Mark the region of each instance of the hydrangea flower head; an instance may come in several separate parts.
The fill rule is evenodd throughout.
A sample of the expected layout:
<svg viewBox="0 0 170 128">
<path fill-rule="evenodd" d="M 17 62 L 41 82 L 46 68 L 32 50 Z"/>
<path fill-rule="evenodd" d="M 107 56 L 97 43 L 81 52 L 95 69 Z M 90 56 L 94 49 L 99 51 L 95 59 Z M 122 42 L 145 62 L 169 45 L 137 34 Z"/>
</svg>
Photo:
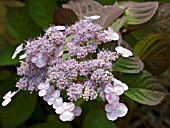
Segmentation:
<svg viewBox="0 0 170 128">
<path fill-rule="evenodd" d="M 127 57 L 132 56 L 132 52 L 126 49 L 121 46 L 116 47 L 115 51 L 111 51 L 107 49 L 100 49 L 99 45 L 109 42 L 113 40 L 116 41 L 120 38 L 119 34 L 113 31 L 113 30 L 110 26 L 106 31 L 99 25 L 92 23 L 92 20 L 100 18 L 100 16 L 94 15 L 96 16 L 86 17 L 78 22 L 70 26 L 52 26 L 48 28 L 43 36 L 38 38 L 27 41 L 26 44 L 19 46 L 13 56 L 13 58 L 22 50 L 26 51 L 20 58 L 21 65 L 17 69 L 17 73 L 20 77 L 19 81 L 17 82 L 16 87 L 20 90 L 27 90 L 31 92 L 36 91 L 40 97 L 42 97 L 47 103 L 53 107 L 56 114 L 59 114 L 59 118 L 63 121 L 71 121 L 77 116 L 81 114 L 82 110 L 79 106 L 75 106 L 75 102 L 80 99 L 84 99 L 85 101 L 94 100 L 100 98 L 107 103 L 105 107 L 107 119 L 114 121 L 119 117 L 125 116 L 128 110 L 124 104 L 119 102 L 120 97 L 129 87 L 124 83 L 115 78 L 111 70 L 114 65 L 114 63 L 120 56 Z M 4 97 L 3 106 L 7 105 L 11 101 L 11 97 L 13 97 L 16 93 L 8 92 Z"/>
</svg>

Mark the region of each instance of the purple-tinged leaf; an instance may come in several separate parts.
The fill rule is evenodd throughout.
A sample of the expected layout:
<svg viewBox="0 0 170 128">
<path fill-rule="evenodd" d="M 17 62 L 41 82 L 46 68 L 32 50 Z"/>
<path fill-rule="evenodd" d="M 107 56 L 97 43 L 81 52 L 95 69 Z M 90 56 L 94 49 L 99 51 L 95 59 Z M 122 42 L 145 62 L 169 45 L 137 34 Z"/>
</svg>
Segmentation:
<svg viewBox="0 0 170 128">
<path fill-rule="evenodd" d="M 125 13 L 129 16 L 127 23 L 127 24 L 134 25 L 141 24 L 146 22 L 150 20 L 154 15 L 155 14 L 158 7 L 158 2 L 144 2 L 140 3 L 136 2 L 125 2 L 122 4 L 119 5 L 123 7 L 128 7 L 128 8 Z"/>
<path fill-rule="evenodd" d="M 76 15 L 72 10 L 63 8 L 57 8 L 54 13 L 53 16 L 53 24 L 56 25 L 70 25 L 74 23 L 74 22 L 78 20 L 77 16 Z"/>
</svg>

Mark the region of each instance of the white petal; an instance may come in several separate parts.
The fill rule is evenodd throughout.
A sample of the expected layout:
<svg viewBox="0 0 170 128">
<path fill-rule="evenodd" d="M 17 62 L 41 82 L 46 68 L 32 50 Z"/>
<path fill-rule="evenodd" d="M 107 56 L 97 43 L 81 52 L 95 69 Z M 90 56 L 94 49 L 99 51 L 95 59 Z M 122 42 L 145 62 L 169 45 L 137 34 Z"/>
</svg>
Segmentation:
<svg viewBox="0 0 170 128">
<path fill-rule="evenodd" d="M 66 29 L 65 26 L 54 26 L 58 29 L 56 30 L 65 30 Z"/>
<path fill-rule="evenodd" d="M 17 55 L 19 53 L 23 50 L 22 46 L 23 48 L 23 44 L 22 44 L 18 46 L 13 54 L 12 59 L 14 59 Z"/>
<path fill-rule="evenodd" d="M 122 95 L 124 91 L 124 90 L 123 86 L 117 85 L 115 85 L 113 90 L 115 90 L 113 91 L 117 94 L 115 95 Z"/>
<path fill-rule="evenodd" d="M 56 108 L 55 107 L 55 111 L 57 114 L 61 114 L 65 112 L 65 111 L 61 105 L 60 107 Z"/>
<path fill-rule="evenodd" d="M 60 96 L 59 98 L 54 100 L 53 108 L 55 109 L 61 106 L 63 102 L 63 100 Z"/>
<path fill-rule="evenodd" d="M 67 111 L 63 113 L 58 117 L 63 121 L 70 121 L 72 118 L 73 120 L 74 114 L 71 112 Z"/>
<path fill-rule="evenodd" d="M 107 84 L 105 87 L 104 91 L 105 93 L 109 93 L 113 92 L 114 86 L 110 84 Z"/>
<path fill-rule="evenodd" d="M 5 99 L 2 103 L 2 106 L 5 106 L 11 102 L 11 98 L 9 98 Z"/>
<path fill-rule="evenodd" d="M 41 96 L 45 96 L 47 92 L 45 89 L 43 89 L 39 91 L 38 95 L 41 97 Z"/>
<path fill-rule="evenodd" d="M 26 58 L 26 54 L 24 54 L 20 56 L 19 59 L 22 60 L 20 59 L 25 59 Z"/>
<path fill-rule="evenodd" d="M 121 46 L 117 46 L 115 49 L 117 53 L 123 53 L 124 52 L 124 48 Z"/>
<path fill-rule="evenodd" d="M 119 34 L 115 32 L 111 33 L 112 40 L 119 40 Z"/>
<path fill-rule="evenodd" d="M 119 101 L 119 96 L 118 96 L 114 93 L 108 93 L 110 94 L 106 94 L 106 99 L 109 103 L 113 103 Z"/>
<path fill-rule="evenodd" d="M 18 53 L 15 51 L 12 56 L 12 59 L 15 59 Z"/>
<path fill-rule="evenodd" d="M 89 17 L 87 17 L 93 20 L 98 19 L 101 17 L 98 15 L 94 15 Z"/>
<path fill-rule="evenodd" d="M 7 99 L 7 98 L 11 97 L 11 91 L 10 91 L 4 95 L 3 98 L 3 99 Z"/>
<path fill-rule="evenodd" d="M 114 111 L 118 116 L 118 117 L 122 117 L 126 115 L 128 111 L 128 109 L 125 104 L 121 103 L 120 103 L 118 107 L 116 107 Z"/>
<path fill-rule="evenodd" d="M 117 113 L 111 112 L 107 112 L 109 113 L 106 113 L 107 118 L 112 121 L 116 120 L 118 117 L 116 114 Z"/>
<path fill-rule="evenodd" d="M 72 111 L 74 114 L 74 116 L 79 116 L 81 114 L 82 110 L 79 106 L 75 106 L 74 110 Z"/>
</svg>

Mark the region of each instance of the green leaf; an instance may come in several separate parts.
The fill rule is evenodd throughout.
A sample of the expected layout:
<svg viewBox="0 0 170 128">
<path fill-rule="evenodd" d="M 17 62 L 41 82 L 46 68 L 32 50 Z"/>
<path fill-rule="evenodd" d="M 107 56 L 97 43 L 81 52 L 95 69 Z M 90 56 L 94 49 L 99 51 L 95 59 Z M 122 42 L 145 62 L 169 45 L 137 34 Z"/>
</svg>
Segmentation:
<svg viewBox="0 0 170 128">
<path fill-rule="evenodd" d="M 129 86 L 129 88 L 125 93 L 126 95 L 137 102 L 144 104 L 151 105 L 155 105 L 161 102 L 164 97 L 166 94 L 166 93 L 163 87 L 159 82 L 158 79 L 154 78 L 151 74 L 145 71 L 142 72 L 142 73 L 130 75 L 128 74 L 124 74 L 120 76 L 120 80 L 125 83 Z"/>
<path fill-rule="evenodd" d="M 20 40 L 24 40 L 31 37 L 35 37 L 36 35 L 41 34 L 39 33 L 43 30 L 36 25 L 36 24 L 31 18 L 28 14 L 26 8 L 8 8 L 8 10 L 6 20 L 7 27 L 12 36 L 13 36 L 18 39 Z"/>
<path fill-rule="evenodd" d="M 113 67 L 113 70 L 122 72 L 123 73 L 138 73 L 143 70 L 144 65 L 143 64 L 143 63 L 138 56 L 133 56 L 131 57 L 127 57 L 129 58 L 122 57 L 116 61 Z"/>
<path fill-rule="evenodd" d="M 110 121 L 106 118 L 106 114 L 104 110 L 105 109 L 94 109 L 96 110 L 89 111 L 85 118 L 83 122 L 82 128 L 116 128 L 116 124 L 115 126 L 114 122 Z"/>
<path fill-rule="evenodd" d="M 41 124 L 37 124 L 29 128 L 72 128 L 70 127 L 64 127 L 66 126 L 63 127 L 53 123 L 39 123 Z"/>
<path fill-rule="evenodd" d="M 141 2 L 143 3 L 135 2 L 125 2 L 122 6 L 120 3 L 120 7 L 121 6 L 127 7 L 128 5 L 128 9 L 125 12 L 125 14 L 129 16 L 128 19 L 127 24 L 135 25 L 144 23 L 151 19 L 156 12 L 156 11 L 158 7 L 158 2 Z"/>
<path fill-rule="evenodd" d="M 64 122 L 59 119 L 59 115 L 55 114 L 51 114 L 49 115 L 48 115 L 47 119 L 47 123 L 51 123 L 52 125 L 52 123 L 57 125 L 58 127 L 55 128 L 72 128 L 71 124 L 67 122 Z"/>
<path fill-rule="evenodd" d="M 13 52 L 15 51 L 15 47 L 9 44 L 5 39 L 0 36 L 0 51 L 1 55 L 0 60 L 0 66 L 4 66 L 18 64 L 19 63 L 19 59 L 17 58 L 13 60 L 12 59 Z"/>
<path fill-rule="evenodd" d="M 4 127 L 8 127 L 13 128 L 21 124 L 28 119 L 31 115 L 36 105 L 37 97 L 35 94 L 31 94 L 28 92 L 18 92 L 15 97 L 13 97 L 12 101 L 8 106 L 4 107 L 0 107 L 0 120 L 2 124 Z"/>
<path fill-rule="evenodd" d="M 115 32 L 118 32 L 121 27 L 125 24 L 128 19 L 128 16 L 125 16 L 121 17 L 122 18 L 115 20 L 117 21 L 113 22 L 111 26 Z"/>
<path fill-rule="evenodd" d="M 53 14 L 56 7 L 56 0 L 28 0 L 28 9 L 29 13 L 32 18 L 41 28 L 45 28 L 49 26 L 49 24 L 51 24 Z"/>
<path fill-rule="evenodd" d="M 170 50 L 170 42 L 163 36 L 159 34 L 150 34 L 145 38 L 137 43 L 134 48 L 134 50 L 143 61 L 144 61 L 145 65 L 145 69 L 151 72 L 152 72 L 152 74 L 158 75 L 164 72 L 170 65 L 170 60 L 169 56 L 170 54 L 169 48 Z"/>
</svg>

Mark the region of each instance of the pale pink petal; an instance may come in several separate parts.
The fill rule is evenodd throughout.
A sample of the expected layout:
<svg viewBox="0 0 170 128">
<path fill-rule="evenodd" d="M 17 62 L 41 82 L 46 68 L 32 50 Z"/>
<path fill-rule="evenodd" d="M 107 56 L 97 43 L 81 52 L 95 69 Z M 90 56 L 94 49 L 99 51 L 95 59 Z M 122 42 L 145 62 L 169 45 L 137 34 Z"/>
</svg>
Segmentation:
<svg viewBox="0 0 170 128">
<path fill-rule="evenodd" d="M 108 93 L 110 94 L 106 94 L 106 99 L 109 103 L 113 103 L 119 101 L 119 96 L 118 96 L 114 93 Z"/>
<path fill-rule="evenodd" d="M 107 84 L 105 87 L 104 91 L 105 93 L 109 93 L 113 92 L 114 86 L 110 84 Z"/>
<path fill-rule="evenodd" d="M 64 110 L 62 106 L 55 108 L 55 112 L 58 114 L 61 114 L 65 112 L 65 108 Z"/>
<path fill-rule="evenodd" d="M 63 100 L 60 96 L 59 98 L 54 100 L 53 108 L 55 109 L 61 106 L 63 102 Z"/>
<path fill-rule="evenodd" d="M 68 103 L 67 104 L 64 108 L 69 111 L 72 111 L 75 107 L 74 103 L 70 102 Z"/>
<path fill-rule="evenodd" d="M 128 109 L 125 104 L 121 103 L 115 108 L 114 112 L 119 116 L 117 117 L 122 117 L 126 115 L 128 111 Z"/>
<path fill-rule="evenodd" d="M 74 114 L 74 116 L 79 116 L 81 114 L 82 110 L 79 106 L 75 106 L 74 110 L 72 111 Z"/>
<path fill-rule="evenodd" d="M 47 100 L 48 105 L 50 105 L 54 104 L 55 99 L 53 98 L 55 97 L 50 96 Z"/>
<path fill-rule="evenodd" d="M 11 98 L 9 98 L 5 99 L 2 103 L 2 106 L 5 106 L 11 102 Z"/>
<path fill-rule="evenodd" d="M 64 50 L 63 52 L 64 44 L 61 44 L 55 51 L 54 55 L 55 57 L 59 57 L 63 54 Z"/>
<path fill-rule="evenodd" d="M 38 86 L 38 89 L 44 89 L 45 85 L 42 81 Z"/>
<path fill-rule="evenodd" d="M 113 90 L 116 95 L 122 95 L 123 94 L 124 90 L 123 86 L 117 85 L 115 85 Z"/>
<path fill-rule="evenodd" d="M 44 67 L 44 65 L 45 67 L 47 63 L 42 59 L 38 59 L 36 63 L 36 66 L 40 68 Z"/>
<path fill-rule="evenodd" d="M 43 98 L 46 102 L 50 97 L 51 94 L 54 90 L 54 86 L 50 85 L 52 86 L 49 86 L 48 90 L 47 88 L 47 93 L 46 94 Z"/>
<path fill-rule="evenodd" d="M 128 90 L 128 86 L 124 83 L 120 84 L 122 85 L 125 91 Z"/>
<path fill-rule="evenodd" d="M 106 104 L 105 107 L 106 112 L 112 112 L 114 109 L 114 105 L 112 104 Z"/>
<path fill-rule="evenodd" d="M 107 112 L 106 115 L 109 120 L 113 121 L 117 119 L 119 117 L 115 114 L 117 113 L 111 112 Z"/>
<path fill-rule="evenodd" d="M 73 119 L 74 115 L 72 112 L 66 111 L 60 115 L 59 118 L 63 121 L 71 121 L 69 120 Z"/>
<path fill-rule="evenodd" d="M 52 95 L 53 95 L 54 98 L 59 98 L 60 94 L 60 91 L 59 90 L 55 90 Z"/>
<path fill-rule="evenodd" d="M 32 63 L 36 63 L 38 59 L 36 58 L 38 57 L 32 57 L 31 60 Z"/>
</svg>

